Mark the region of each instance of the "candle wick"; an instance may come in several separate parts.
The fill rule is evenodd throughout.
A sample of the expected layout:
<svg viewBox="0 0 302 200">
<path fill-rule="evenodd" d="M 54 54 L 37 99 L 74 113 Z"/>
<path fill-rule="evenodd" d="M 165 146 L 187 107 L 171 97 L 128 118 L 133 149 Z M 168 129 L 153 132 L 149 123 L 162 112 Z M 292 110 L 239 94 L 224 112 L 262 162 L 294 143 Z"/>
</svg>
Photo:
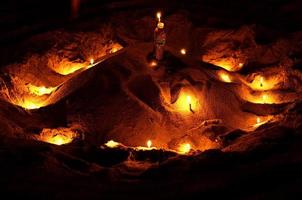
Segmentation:
<svg viewBox="0 0 302 200">
<path fill-rule="evenodd" d="M 189 107 L 190 111 L 194 114 L 195 113 L 193 109 L 192 110 L 192 106 L 190 102 Z"/>
</svg>

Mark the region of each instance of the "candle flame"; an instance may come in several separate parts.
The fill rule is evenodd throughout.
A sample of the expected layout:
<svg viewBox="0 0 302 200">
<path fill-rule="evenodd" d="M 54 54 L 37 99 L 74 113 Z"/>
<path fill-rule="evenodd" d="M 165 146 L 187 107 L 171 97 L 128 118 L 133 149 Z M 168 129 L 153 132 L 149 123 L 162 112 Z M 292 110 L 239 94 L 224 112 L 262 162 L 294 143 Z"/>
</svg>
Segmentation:
<svg viewBox="0 0 302 200">
<path fill-rule="evenodd" d="M 147 147 L 150 148 L 151 148 L 152 144 L 152 142 L 153 141 L 149 140 L 147 142 Z"/>
<path fill-rule="evenodd" d="M 261 121 L 260 117 L 257 117 L 256 122 L 257 124 L 261 123 Z"/>
<path fill-rule="evenodd" d="M 180 52 L 182 55 L 186 55 L 187 51 L 186 53 L 186 49 L 182 48 L 180 51 Z"/>
<path fill-rule="evenodd" d="M 94 64 L 94 59 L 92 58 L 91 57 L 90 62 L 91 65 Z"/>
<path fill-rule="evenodd" d="M 153 67 L 157 66 L 157 62 L 156 61 L 152 61 L 150 64 L 151 67 Z"/>
<path fill-rule="evenodd" d="M 187 98 L 187 103 L 190 104 L 191 104 L 191 96 L 188 95 Z"/>
<path fill-rule="evenodd" d="M 161 12 L 157 12 L 156 17 L 157 15 L 158 22 L 161 22 Z"/>
</svg>

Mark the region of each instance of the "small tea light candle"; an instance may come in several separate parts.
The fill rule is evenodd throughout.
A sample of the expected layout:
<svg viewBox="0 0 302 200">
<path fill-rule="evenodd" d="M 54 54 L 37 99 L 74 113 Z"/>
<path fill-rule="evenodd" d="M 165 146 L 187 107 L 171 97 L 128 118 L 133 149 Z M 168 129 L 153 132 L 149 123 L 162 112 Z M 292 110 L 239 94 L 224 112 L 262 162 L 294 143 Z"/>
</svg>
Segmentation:
<svg viewBox="0 0 302 200">
<path fill-rule="evenodd" d="M 186 55 L 187 52 L 186 49 L 182 48 L 180 51 L 180 52 L 182 55 Z"/>
<path fill-rule="evenodd" d="M 151 148 L 152 144 L 152 142 L 153 141 L 149 140 L 147 142 L 147 147 L 150 148 Z"/>
<path fill-rule="evenodd" d="M 150 64 L 151 67 L 153 67 L 157 66 L 157 62 L 156 61 L 152 61 Z"/>
<path fill-rule="evenodd" d="M 90 62 L 91 65 L 94 64 L 94 59 L 92 58 L 91 57 Z"/>
</svg>

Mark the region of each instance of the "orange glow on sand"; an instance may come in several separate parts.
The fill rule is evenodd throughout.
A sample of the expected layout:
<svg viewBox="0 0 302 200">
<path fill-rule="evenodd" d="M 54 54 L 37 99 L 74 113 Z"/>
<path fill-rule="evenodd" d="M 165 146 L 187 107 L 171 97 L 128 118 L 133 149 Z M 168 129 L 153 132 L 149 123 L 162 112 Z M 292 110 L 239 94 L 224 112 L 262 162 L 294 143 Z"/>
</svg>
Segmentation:
<svg viewBox="0 0 302 200">
<path fill-rule="evenodd" d="M 40 86 L 40 87 L 29 84 L 25 90 L 25 91 L 18 93 L 16 92 L 15 94 L 8 98 L 11 103 L 15 105 L 19 106 L 27 110 L 31 110 L 40 108 L 48 105 L 47 101 L 48 95 L 49 95 L 57 89 L 57 87 L 50 87 Z"/>
<path fill-rule="evenodd" d="M 24 108 L 25 109 L 31 110 L 33 109 L 37 109 L 42 107 L 46 105 L 43 102 L 42 100 L 41 102 L 28 99 L 23 99 L 25 100 L 16 103 L 16 105 L 17 105 Z"/>
<path fill-rule="evenodd" d="M 176 102 L 175 101 L 175 106 L 178 111 L 183 112 L 189 113 L 194 112 L 197 110 L 197 101 L 194 96 L 185 93 L 181 93 L 178 98 Z"/>
<path fill-rule="evenodd" d="M 177 99 L 175 102 L 171 103 L 171 97 L 169 92 L 163 91 L 161 92 L 162 96 L 161 96 L 165 106 L 165 108 L 172 112 L 177 112 L 184 115 L 189 115 L 194 114 L 194 113 L 199 111 L 200 107 L 200 102 L 198 96 L 192 91 L 191 90 L 186 88 L 182 88 L 177 97 Z"/>
<path fill-rule="evenodd" d="M 60 65 L 52 69 L 56 72 L 62 75 L 68 75 L 74 73 L 76 71 L 86 67 L 85 63 L 74 63 L 66 61 L 67 62 L 61 62 Z"/>
<path fill-rule="evenodd" d="M 259 96 L 252 96 L 247 100 L 250 102 L 260 104 L 270 104 L 279 103 L 277 102 L 276 102 L 273 96 L 267 94 L 263 94 Z"/>
<path fill-rule="evenodd" d="M 122 49 L 124 47 L 122 46 L 118 43 L 114 43 L 116 44 L 113 44 L 112 49 L 111 47 L 110 53 L 114 53 Z"/>
<path fill-rule="evenodd" d="M 232 59 L 222 59 L 224 60 L 220 60 L 211 62 L 212 64 L 222 68 L 228 71 L 232 71 L 233 72 L 238 71 L 245 65 L 242 63 L 237 63 Z"/>
<path fill-rule="evenodd" d="M 267 91 L 263 92 L 256 91 L 256 92 L 246 87 L 243 87 L 239 93 L 240 97 L 246 101 L 253 103 L 260 104 L 273 104 L 280 103 L 279 97 L 275 94 L 272 92 Z"/>
<path fill-rule="evenodd" d="M 30 93 L 35 95 L 40 96 L 48 94 L 50 94 L 54 91 L 55 91 L 57 87 L 50 87 L 40 86 L 36 86 L 29 84 L 28 87 Z"/>
<path fill-rule="evenodd" d="M 218 74 L 221 81 L 229 83 L 232 82 L 231 78 L 230 77 L 228 73 L 227 75 L 227 73 L 223 71 L 219 71 Z"/>
<path fill-rule="evenodd" d="M 53 144 L 57 145 L 61 145 L 71 143 L 77 136 L 77 134 L 71 130 L 67 128 L 60 128 L 56 129 L 43 129 L 41 133 L 40 132 L 39 140 L 42 141 Z"/>
<path fill-rule="evenodd" d="M 191 150 L 191 145 L 188 143 L 183 143 L 179 145 L 177 152 L 180 154 L 188 154 Z"/>
<path fill-rule="evenodd" d="M 105 146 L 109 147 L 110 148 L 116 148 L 121 145 L 119 144 L 121 143 L 116 142 L 113 140 L 109 140 L 106 144 L 105 142 Z"/>
</svg>

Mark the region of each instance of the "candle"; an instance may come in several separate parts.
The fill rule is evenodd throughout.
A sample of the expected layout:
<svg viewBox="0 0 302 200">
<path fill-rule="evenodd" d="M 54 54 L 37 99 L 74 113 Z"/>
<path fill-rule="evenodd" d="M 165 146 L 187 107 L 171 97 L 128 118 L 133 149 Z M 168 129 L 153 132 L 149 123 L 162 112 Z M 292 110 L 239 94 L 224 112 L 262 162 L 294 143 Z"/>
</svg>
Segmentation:
<svg viewBox="0 0 302 200">
<path fill-rule="evenodd" d="M 186 49 L 182 48 L 180 51 L 180 52 L 182 55 L 186 55 Z"/>
<path fill-rule="evenodd" d="M 157 62 L 156 61 L 152 61 L 150 64 L 151 67 L 153 67 L 157 66 Z"/>
<path fill-rule="evenodd" d="M 147 142 L 147 147 L 150 148 L 151 148 L 152 144 L 152 142 L 153 141 L 149 140 Z"/>
<path fill-rule="evenodd" d="M 161 22 L 161 14 L 159 11 L 157 14 L 158 21 L 157 26 L 154 31 L 154 50 L 155 58 L 159 61 L 163 59 L 164 55 L 165 46 L 166 42 L 166 34 L 164 28 L 164 24 L 165 23 Z"/>
<path fill-rule="evenodd" d="M 263 87 L 263 77 L 260 77 L 260 87 Z"/>
<path fill-rule="evenodd" d="M 91 57 L 90 62 L 91 65 L 94 64 L 94 59 L 92 58 Z"/>
</svg>

